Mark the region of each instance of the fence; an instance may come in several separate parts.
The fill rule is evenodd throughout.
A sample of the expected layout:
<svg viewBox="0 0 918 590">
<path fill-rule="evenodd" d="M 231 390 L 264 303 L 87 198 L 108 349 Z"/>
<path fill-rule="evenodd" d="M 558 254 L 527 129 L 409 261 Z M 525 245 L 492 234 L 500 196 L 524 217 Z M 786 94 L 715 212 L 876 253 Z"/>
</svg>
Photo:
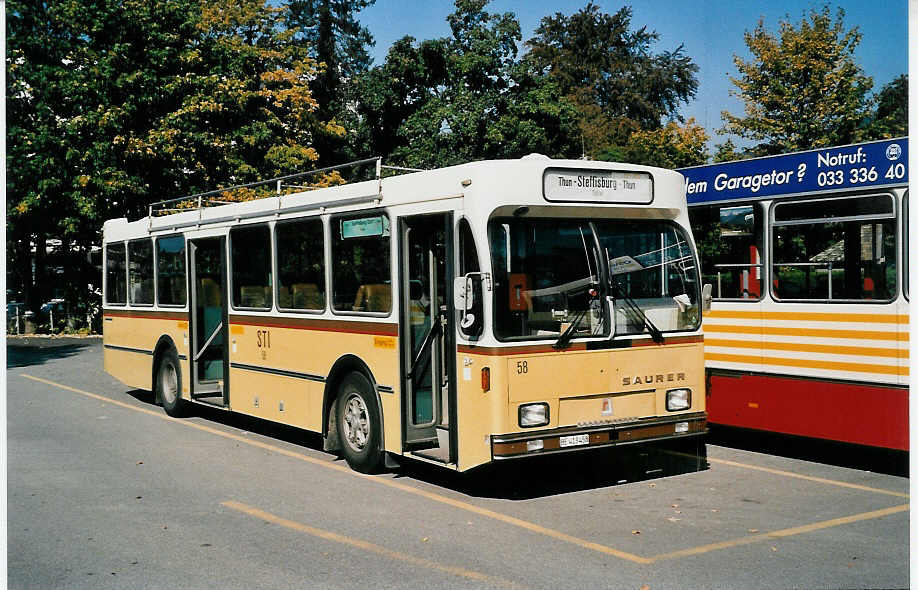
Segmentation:
<svg viewBox="0 0 918 590">
<path fill-rule="evenodd" d="M 7 303 L 6 330 L 7 335 L 50 334 L 101 333 L 101 316 L 98 310 L 87 311 L 73 311 L 66 304 L 55 302 L 50 304 L 45 304 L 37 313 L 25 309 L 24 303 Z"/>
</svg>

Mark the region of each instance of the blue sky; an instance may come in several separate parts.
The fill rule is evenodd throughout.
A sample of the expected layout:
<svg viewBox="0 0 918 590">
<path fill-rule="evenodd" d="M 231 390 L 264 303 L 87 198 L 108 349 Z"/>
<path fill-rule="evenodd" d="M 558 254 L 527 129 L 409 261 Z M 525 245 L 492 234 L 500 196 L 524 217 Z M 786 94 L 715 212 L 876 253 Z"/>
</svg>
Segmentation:
<svg viewBox="0 0 918 590">
<path fill-rule="evenodd" d="M 819 9 L 825 3 L 801 0 L 771 0 L 767 2 L 753 2 L 722 0 L 636 0 L 630 4 L 633 10 L 632 27 L 646 26 L 661 36 L 653 51 L 674 50 L 680 43 L 699 67 L 699 88 L 695 99 L 681 109 L 684 117 L 694 117 L 712 136 L 712 144 L 721 143 L 726 137 L 714 135 L 722 123 L 720 113 L 725 109 L 735 114 L 742 114 L 742 102 L 728 94 L 733 87 L 727 76 L 737 74 L 733 61 L 734 53 L 748 60 L 749 55 L 743 40 L 744 31 L 753 29 L 761 16 L 769 30 L 776 32 L 778 21 L 788 15 L 795 24 L 811 8 Z M 846 27 L 858 26 L 863 38 L 856 52 L 856 58 L 866 74 L 873 77 L 875 91 L 899 75 L 907 72 L 907 23 L 908 11 L 907 0 L 846 0 L 832 2 L 833 15 L 837 7 L 844 8 Z M 449 35 L 446 16 L 454 10 L 452 0 L 376 0 L 376 4 L 360 13 L 359 18 L 375 37 L 377 46 L 371 51 L 377 63 L 382 63 L 392 42 L 408 34 L 422 40 Z M 557 12 L 569 15 L 586 5 L 587 0 L 493 0 L 486 9 L 490 12 L 514 12 L 520 21 L 524 41 L 530 38 L 542 17 Z M 623 3 L 596 1 L 603 11 L 611 14 L 620 9 Z"/>
</svg>

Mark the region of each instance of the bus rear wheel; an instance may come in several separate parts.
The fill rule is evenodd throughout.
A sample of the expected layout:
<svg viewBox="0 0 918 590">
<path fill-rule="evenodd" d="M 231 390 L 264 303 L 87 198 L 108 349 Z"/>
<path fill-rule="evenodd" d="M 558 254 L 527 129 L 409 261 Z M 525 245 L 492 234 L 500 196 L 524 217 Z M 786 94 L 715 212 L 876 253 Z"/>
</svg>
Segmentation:
<svg viewBox="0 0 918 590">
<path fill-rule="evenodd" d="M 339 389 L 336 407 L 336 425 L 343 455 L 352 469 L 362 473 L 374 473 L 379 469 L 383 459 L 381 448 L 381 424 L 378 405 L 369 380 L 361 373 L 352 373 L 343 380 Z"/>
<path fill-rule="evenodd" d="M 156 380 L 155 384 L 157 397 L 161 400 L 164 410 L 170 417 L 183 417 L 187 407 L 181 396 L 181 374 L 177 355 L 174 349 L 170 348 L 161 355 L 156 373 Z"/>
</svg>

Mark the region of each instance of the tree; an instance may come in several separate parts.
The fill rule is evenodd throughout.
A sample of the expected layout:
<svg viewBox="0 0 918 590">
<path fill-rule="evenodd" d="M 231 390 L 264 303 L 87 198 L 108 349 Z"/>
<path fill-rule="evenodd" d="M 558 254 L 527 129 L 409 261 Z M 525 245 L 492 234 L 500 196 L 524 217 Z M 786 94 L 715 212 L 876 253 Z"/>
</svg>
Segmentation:
<svg viewBox="0 0 918 590">
<path fill-rule="evenodd" d="M 31 284 L 30 249 L 34 243 L 36 260 L 41 258 L 48 236 L 85 245 L 98 242 L 102 220 L 113 216 L 142 216 L 151 201 L 309 168 L 318 156 L 312 144 L 317 136 L 342 133 L 341 127 L 318 119 L 308 84 L 316 72 L 315 64 L 302 49 L 291 43 L 281 10 L 258 0 L 200 2 L 193 0 L 153 3 L 136 0 L 85 2 L 68 0 L 59 2 L 10 2 L 8 15 L 8 91 L 10 111 L 7 200 L 8 220 L 19 280 Z M 46 291 L 28 298 L 33 307 L 46 295 L 48 282 L 39 263 L 35 283 Z M 99 279 L 69 281 L 82 289 L 88 281 L 98 286 Z"/>
<path fill-rule="evenodd" d="M 358 79 L 358 84 L 360 100 L 357 104 L 358 118 L 355 130 L 348 137 L 355 154 L 360 157 L 379 156 L 390 157 L 398 149 L 406 145 L 406 139 L 398 134 L 402 125 L 434 96 L 436 91 L 446 77 L 446 50 L 441 47 L 442 40 L 417 42 L 413 37 L 407 36 L 394 42 L 383 64 L 372 69 Z"/>
<path fill-rule="evenodd" d="M 356 137 L 365 138 L 368 148 L 408 166 L 434 167 L 487 158 L 514 158 L 536 151 L 555 156 L 572 156 L 579 153 L 579 143 L 574 132 L 575 112 L 572 105 L 561 97 L 557 85 L 517 59 L 517 44 L 521 38 L 519 23 L 511 13 L 493 14 L 483 10 L 488 0 L 456 0 L 456 10 L 448 18 L 452 33 L 450 37 L 419 42 L 407 36 L 393 45 L 384 64 L 370 71 L 361 81 L 361 102 L 358 107 L 364 129 Z"/>
<path fill-rule="evenodd" d="M 367 49 L 375 44 L 372 34 L 358 22 L 356 14 L 374 4 L 376 0 L 290 0 L 286 9 L 286 26 L 295 31 L 293 41 L 307 50 L 310 57 L 319 64 L 319 69 L 310 86 L 313 96 L 318 104 L 317 116 L 322 120 L 335 121 L 349 127 L 356 126 L 352 106 L 357 99 L 355 82 L 357 78 L 368 70 L 373 61 Z M 325 136 L 316 147 L 323 153 L 323 160 L 330 164 L 338 163 L 349 154 L 342 136 Z"/>
<path fill-rule="evenodd" d="M 307 169 L 319 158 L 313 145 L 320 136 L 343 134 L 343 130 L 333 122 L 321 120 L 317 115 L 318 105 L 309 88 L 309 81 L 316 75 L 316 65 L 303 48 L 291 43 L 293 32 L 284 26 L 283 11 L 260 0 L 221 0 L 204 4 L 197 27 L 198 49 L 187 57 L 191 74 L 174 81 L 183 96 L 179 107 L 155 121 L 146 141 L 154 152 L 167 150 L 174 171 L 178 167 L 193 178 L 195 186 L 212 188 L 221 183 L 237 184 Z"/>
<path fill-rule="evenodd" d="M 795 26 L 789 19 L 780 21 L 777 35 L 768 31 L 761 20 L 752 32 L 747 31 L 743 37 L 753 59 L 747 61 L 738 56 L 733 57 L 740 76 L 729 78 L 739 90 L 733 92 L 745 102 L 745 116 L 739 117 L 725 111 L 721 114 L 725 122 L 722 132 L 735 134 L 762 143 L 755 149 L 759 156 L 850 143 L 857 139 L 856 132 L 866 113 L 866 97 L 872 86 L 872 79 L 865 75 L 854 59 L 854 52 L 862 37 L 856 26 L 846 32 L 842 8 L 832 19 L 829 6 L 824 6 L 820 11 L 812 10 Z"/>
<path fill-rule="evenodd" d="M 66 59 L 72 44 L 62 27 L 63 5 L 54 3 L 48 4 L 11 0 L 7 8 L 7 57 L 6 61 L 7 131 L 8 137 L 6 161 L 7 171 L 6 199 L 7 225 L 8 288 L 21 288 L 27 305 L 34 310 L 41 304 L 44 294 L 39 288 L 47 283 L 44 263 L 47 237 L 54 232 L 56 223 L 53 212 L 62 208 L 68 186 L 60 174 L 50 173 L 66 169 L 67 151 L 60 141 L 62 122 L 61 116 L 69 100 L 69 79 L 72 74 Z M 36 254 L 33 260 L 32 251 L 34 246 Z"/>
<path fill-rule="evenodd" d="M 697 124 L 691 117 L 683 126 L 671 121 L 660 129 L 646 130 L 639 130 L 632 133 L 624 146 L 604 151 L 599 158 L 611 161 L 620 161 L 666 168 L 679 168 L 703 164 L 707 161 L 709 156 L 706 145 L 708 137 L 703 127 Z"/>
<path fill-rule="evenodd" d="M 713 162 L 717 163 L 738 160 L 744 158 L 743 154 L 737 148 L 734 142 L 729 138 L 724 142 L 717 145 L 713 158 Z"/>
<path fill-rule="evenodd" d="M 98 287 L 100 280 L 73 281 L 85 267 L 85 256 L 70 257 L 73 250 L 84 251 L 97 242 L 102 218 L 121 213 L 131 191 L 127 160 L 118 157 L 119 148 L 113 145 L 113 133 L 148 118 L 153 98 L 161 93 L 159 73 L 174 64 L 175 40 L 188 30 L 186 14 L 191 2 L 176 2 L 153 9 L 137 3 L 29 2 L 10 2 L 8 14 L 8 91 L 10 112 L 7 198 L 11 250 L 17 252 L 12 261 L 14 284 L 24 290 L 27 304 L 33 309 L 53 294 L 52 287 L 73 286 L 81 296 L 88 281 Z M 61 239 L 64 258 L 56 263 L 65 276 L 52 278 L 45 264 L 48 239 Z"/>
<path fill-rule="evenodd" d="M 339 98 L 336 91 L 340 84 L 361 74 L 368 70 L 372 61 L 367 49 L 375 44 L 370 31 L 359 24 L 356 18 L 357 13 L 374 4 L 376 0 L 289 0 L 286 17 L 287 27 L 298 30 L 293 39 L 305 45 L 311 57 L 320 64 L 321 69 L 312 88 L 314 96 L 323 108 L 327 108 Z"/>
<path fill-rule="evenodd" d="M 625 6 L 613 15 L 605 14 L 591 1 L 581 10 L 569 17 L 559 13 L 543 18 L 533 38 L 527 42 L 529 49 L 525 59 L 557 83 L 562 93 L 577 105 L 581 133 L 587 150 L 596 153 L 615 144 L 623 145 L 631 133 L 639 129 L 659 129 L 665 120 L 682 120 L 678 112 L 680 105 L 696 95 L 698 84 L 696 77 L 698 68 L 684 52 L 681 45 L 674 50 L 654 53 L 651 47 L 660 39 L 658 34 L 643 27 L 636 30 L 631 29 L 632 9 Z"/>
<path fill-rule="evenodd" d="M 867 140 L 873 140 L 886 139 L 908 135 L 908 76 L 903 74 L 884 86 L 875 99 L 876 108 L 871 112 L 866 121 L 862 139 Z"/>
</svg>

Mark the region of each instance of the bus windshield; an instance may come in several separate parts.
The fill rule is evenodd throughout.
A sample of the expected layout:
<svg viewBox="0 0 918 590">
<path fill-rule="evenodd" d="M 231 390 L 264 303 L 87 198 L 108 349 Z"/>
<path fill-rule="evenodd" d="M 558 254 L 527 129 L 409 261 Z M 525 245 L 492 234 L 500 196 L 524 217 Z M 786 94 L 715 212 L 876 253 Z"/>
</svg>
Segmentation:
<svg viewBox="0 0 918 590">
<path fill-rule="evenodd" d="M 697 266 L 685 232 L 681 227 L 666 221 L 603 221 L 595 223 L 599 241 L 608 264 L 608 281 L 614 298 L 630 298 L 651 323 L 662 332 L 696 329 L 700 320 Z M 615 335 L 637 334 L 644 331 L 644 320 L 626 304 L 617 302 L 615 306 Z"/>
<path fill-rule="evenodd" d="M 609 336 L 608 308 L 603 302 L 607 294 L 615 300 L 614 313 L 615 335 L 644 334 L 647 322 L 662 332 L 696 329 L 699 321 L 697 269 L 684 230 L 672 223 L 644 220 L 612 220 L 591 222 L 587 220 L 516 218 L 500 218 L 492 221 L 490 235 L 494 271 L 496 336 L 501 339 L 557 339 L 565 331 L 576 337 Z"/>
</svg>

